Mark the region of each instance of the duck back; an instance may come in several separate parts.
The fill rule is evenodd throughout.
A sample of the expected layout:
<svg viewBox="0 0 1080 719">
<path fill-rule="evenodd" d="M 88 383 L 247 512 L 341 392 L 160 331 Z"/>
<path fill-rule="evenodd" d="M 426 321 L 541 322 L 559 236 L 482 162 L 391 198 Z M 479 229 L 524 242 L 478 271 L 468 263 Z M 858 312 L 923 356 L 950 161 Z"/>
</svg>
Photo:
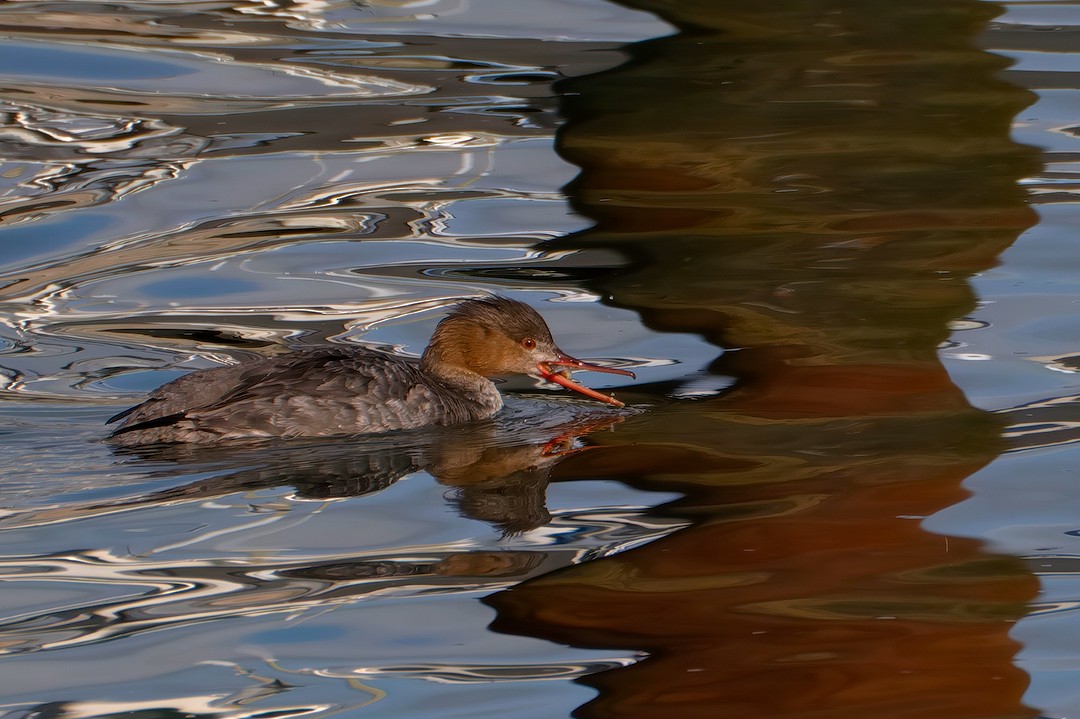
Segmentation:
<svg viewBox="0 0 1080 719">
<path fill-rule="evenodd" d="M 502 400 L 494 385 L 466 395 L 423 372 L 411 362 L 360 347 L 334 347 L 298 351 L 238 365 L 199 370 L 168 383 L 151 393 L 146 401 L 108 420 L 124 422 L 110 437 L 117 444 L 129 445 L 162 442 L 190 442 L 263 437 L 315 437 L 373 433 L 471 421 L 490 417 L 502 407 Z"/>
</svg>

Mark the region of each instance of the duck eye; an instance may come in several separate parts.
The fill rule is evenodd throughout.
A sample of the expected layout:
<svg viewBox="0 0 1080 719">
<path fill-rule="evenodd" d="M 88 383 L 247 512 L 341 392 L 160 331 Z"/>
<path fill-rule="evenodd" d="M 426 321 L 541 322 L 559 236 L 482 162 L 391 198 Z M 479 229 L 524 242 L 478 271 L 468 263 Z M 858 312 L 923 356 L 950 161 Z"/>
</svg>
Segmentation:
<svg viewBox="0 0 1080 719">
<path fill-rule="evenodd" d="M 531 338 L 526 338 L 521 341 L 521 346 L 528 350 L 533 350 L 536 346 L 536 341 Z"/>
</svg>

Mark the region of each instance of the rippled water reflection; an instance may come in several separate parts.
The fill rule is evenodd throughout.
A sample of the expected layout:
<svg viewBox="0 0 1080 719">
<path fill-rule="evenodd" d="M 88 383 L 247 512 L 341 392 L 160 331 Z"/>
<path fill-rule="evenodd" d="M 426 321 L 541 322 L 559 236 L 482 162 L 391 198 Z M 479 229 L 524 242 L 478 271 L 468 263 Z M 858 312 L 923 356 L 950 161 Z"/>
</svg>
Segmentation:
<svg viewBox="0 0 1080 719">
<path fill-rule="evenodd" d="M 1074 613 L 1076 400 L 1075 275 L 1068 260 L 1074 219 L 1077 2 L 783 0 L 758 7 L 725 0 L 337 2 L 86 2 L 36 0 L 0 6 L 0 147 L 0 506 L 0 665 L 3 708 L 15 716 L 347 714 L 366 717 L 941 716 L 1069 716 L 1077 707 Z M 414 357 L 452 300 L 494 290 L 539 306 L 566 350 L 635 367 L 638 383 L 608 382 L 630 406 L 621 413 L 517 382 L 501 417 L 474 427 L 337 441 L 118 450 L 102 442 L 105 417 L 187 370 L 328 342 L 355 342 Z"/>
<path fill-rule="evenodd" d="M 573 459 L 586 450 L 574 433 L 602 431 L 615 420 L 591 407 L 571 405 L 552 415 L 538 401 L 513 401 L 501 420 L 481 428 L 417 434 L 411 440 L 376 438 L 327 443 L 303 442 L 193 450 L 185 447 L 117 451 L 97 442 L 104 411 L 79 412 L 63 419 L 65 429 L 81 432 L 69 446 L 59 442 L 57 411 L 9 413 L 6 424 L 19 443 L 9 446 L 0 576 L 5 579 L 5 617 L 0 629 L 0 663 L 6 663 L 6 705 L 80 715 L 145 710 L 244 715 L 246 706 L 288 714 L 335 711 L 377 703 L 386 716 L 416 713 L 451 686 L 463 688 L 451 695 L 476 711 L 494 711 L 500 692 L 474 696 L 469 686 L 569 679 L 633 661 L 635 653 L 569 650 L 484 634 L 490 615 L 475 599 L 528 578 L 636 546 L 685 524 L 645 514 L 654 497 L 573 471 Z M 552 699 L 537 695 L 530 700 L 552 712 Z M 552 479 L 579 481 L 549 488 Z M 532 691 L 514 689 L 515 702 Z"/>
</svg>

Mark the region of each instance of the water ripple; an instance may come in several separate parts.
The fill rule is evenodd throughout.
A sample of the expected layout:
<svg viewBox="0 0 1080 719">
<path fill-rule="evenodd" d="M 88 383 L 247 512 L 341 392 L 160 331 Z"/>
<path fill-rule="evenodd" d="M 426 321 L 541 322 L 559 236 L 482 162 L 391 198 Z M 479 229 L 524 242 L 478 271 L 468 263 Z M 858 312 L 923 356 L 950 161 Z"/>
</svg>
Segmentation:
<svg viewBox="0 0 1080 719">
<path fill-rule="evenodd" d="M 387 551 L 295 556 L 275 561 L 222 557 L 180 561 L 163 558 L 176 547 L 160 546 L 150 554 L 135 555 L 96 550 L 37 556 L 11 556 L 0 558 L 0 576 L 13 593 L 24 583 L 32 587 L 46 586 L 74 598 L 89 594 L 94 598 L 52 604 L 46 611 L 34 609 L 0 618 L 0 654 L 23 654 L 99 643 L 130 635 L 234 618 L 280 614 L 293 618 L 373 598 L 490 592 L 567 565 L 606 556 L 659 537 L 682 525 L 665 522 L 644 522 L 625 509 L 618 513 L 561 514 L 541 533 L 539 547 L 533 536 L 525 535 L 495 551 L 464 546 L 457 550 L 443 546 L 399 546 Z M 277 510 L 228 528 L 228 533 L 249 533 L 279 521 L 287 515 Z M 200 532 L 199 543 L 215 540 L 215 532 Z M 553 543 L 546 539 L 561 535 L 564 539 Z"/>
</svg>

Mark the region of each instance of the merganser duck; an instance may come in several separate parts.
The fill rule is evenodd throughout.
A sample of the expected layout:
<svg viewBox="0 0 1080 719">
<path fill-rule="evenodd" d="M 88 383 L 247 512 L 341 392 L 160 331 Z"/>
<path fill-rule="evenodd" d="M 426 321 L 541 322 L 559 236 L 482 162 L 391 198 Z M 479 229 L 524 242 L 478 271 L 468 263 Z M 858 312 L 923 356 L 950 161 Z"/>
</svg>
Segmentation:
<svg viewBox="0 0 1080 719">
<path fill-rule="evenodd" d="M 516 373 L 541 378 L 620 408 L 624 403 L 572 381 L 570 371 L 587 370 L 635 377 L 631 371 L 585 363 L 559 350 L 542 316 L 527 304 L 501 297 L 465 300 L 440 322 L 418 364 L 361 347 L 341 346 L 302 350 L 237 365 L 198 370 L 159 387 L 145 401 L 110 418 L 107 423 L 125 420 L 109 439 L 123 445 L 187 442 L 208 442 L 244 438 L 319 437 L 364 434 L 460 423 L 489 418 L 502 408 L 503 400 L 490 377 Z"/>
</svg>

